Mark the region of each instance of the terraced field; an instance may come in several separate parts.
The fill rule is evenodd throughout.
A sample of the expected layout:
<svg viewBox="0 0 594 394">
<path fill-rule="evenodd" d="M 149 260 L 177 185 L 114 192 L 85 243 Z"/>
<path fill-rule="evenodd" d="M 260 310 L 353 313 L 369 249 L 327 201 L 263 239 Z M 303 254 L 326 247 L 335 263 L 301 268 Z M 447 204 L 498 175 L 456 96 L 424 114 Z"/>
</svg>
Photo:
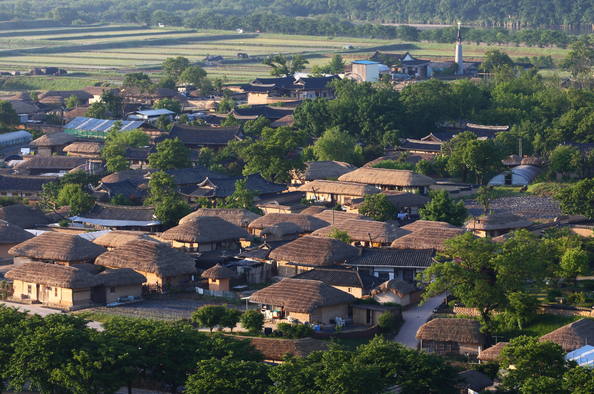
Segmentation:
<svg viewBox="0 0 594 394">
<path fill-rule="evenodd" d="M 144 70 L 158 76 L 160 63 L 167 57 L 184 56 L 203 65 L 212 77 L 225 77 L 228 82 L 243 82 L 268 73 L 268 68 L 261 64 L 263 57 L 274 53 L 302 54 L 308 58 L 311 66 L 325 62 L 334 53 L 341 52 L 347 61 L 364 58 L 376 50 L 399 52 L 411 51 L 415 55 L 426 57 L 449 59 L 453 54 L 452 44 L 418 43 L 407 43 L 376 39 L 362 39 L 343 37 L 328 37 L 251 33 L 238 33 L 226 31 L 197 31 L 188 29 L 160 28 L 150 28 L 128 25 L 113 25 L 0 31 L 0 70 L 27 70 L 33 67 L 56 66 L 67 69 L 71 75 L 62 79 L 70 81 L 64 85 L 77 86 L 75 79 L 80 78 L 81 84 L 97 79 L 118 82 L 124 74 L 133 70 Z M 561 49 L 512 47 L 500 47 L 513 56 L 550 55 L 558 59 L 564 56 L 565 50 Z M 4 91 L 10 87 L 44 85 L 38 77 L 20 77 L 19 83 L 12 83 L 7 76 L 0 87 Z M 472 57 L 481 57 L 489 46 L 465 45 L 465 55 Z M 203 61 L 207 55 L 223 55 L 224 61 L 219 64 L 210 64 Z M 249 59 L 237 59 L 238 52 L 249 54 Z M 54 78 L 51 86 L 59 85 L 59 79 Z M 351 50 L 344 50 L 348 46 L 353 46 Z"/>
</svg>

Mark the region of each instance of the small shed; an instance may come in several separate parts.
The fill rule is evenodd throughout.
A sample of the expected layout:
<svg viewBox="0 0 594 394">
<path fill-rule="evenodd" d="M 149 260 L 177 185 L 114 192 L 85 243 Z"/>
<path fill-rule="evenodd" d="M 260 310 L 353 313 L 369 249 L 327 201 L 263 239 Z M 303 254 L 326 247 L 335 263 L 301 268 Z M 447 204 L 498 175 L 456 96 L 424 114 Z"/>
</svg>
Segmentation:
<svg viewBox="0 0 594 394">
<path fill-rule="evenodd" d="M 541 170 L 539 167 L 532 165 L 519 165 L 497 175 L 492 178 L 487 184 L 491 186 L 526 186 L 533 182 L 536 177 L 540 174 Z"/>
<path fill-rule="evenodd" d="M 201 277 L 208 279 L 209 290 L 218 291 L 230 291 L 231 287 L 231 280 L 236 277 L 236 273 L 230 269 L 225 267 L 218 263 L 217 264 L 201 273 Z"/>
<path fill-rule="evenodd" d="M 442 355 L 449 354 L 460 354 L 470 356 L 477 356 L 480 352 L 486 340 L 480 330 L 480 323 L 476 320 L 472 319 L 452 318 L 435 318 L 424 324 L 417 331 L 416 337 L 420 342 L 420 349 L 430 353 L 434 353 Z"/>
</svg>

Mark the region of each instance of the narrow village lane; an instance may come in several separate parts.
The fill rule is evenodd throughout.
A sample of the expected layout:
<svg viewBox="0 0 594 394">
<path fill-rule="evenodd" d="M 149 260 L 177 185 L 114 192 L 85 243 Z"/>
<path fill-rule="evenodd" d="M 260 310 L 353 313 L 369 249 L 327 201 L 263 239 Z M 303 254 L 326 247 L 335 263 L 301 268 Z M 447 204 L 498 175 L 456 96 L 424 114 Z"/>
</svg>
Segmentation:
<svg viewBox="0 0 594 394">
<path fill-rule="evenodd" d="M 438 295 L 427 300 L 427 302 L 422 305 L 415 306 L 403 311 L 403 316 L 404 322 L 398 334 L 394 338 L 393 340 L 408 347 L 416 349 L 417 345 L 416 333 L 419 327 L 427 321 L 433 312 L 433 309 L 440 305 L 444 299 L 445 295 Z"/>
</svg>

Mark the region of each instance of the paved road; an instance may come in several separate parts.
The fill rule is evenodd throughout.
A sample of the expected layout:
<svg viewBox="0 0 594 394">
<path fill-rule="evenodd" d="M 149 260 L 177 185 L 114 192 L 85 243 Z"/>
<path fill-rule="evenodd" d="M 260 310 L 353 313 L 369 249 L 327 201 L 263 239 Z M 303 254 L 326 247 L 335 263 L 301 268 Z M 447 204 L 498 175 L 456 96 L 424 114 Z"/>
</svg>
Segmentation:
<svg viewBox="0 0 594 394">
<path fill-rule="evenodd" d="M 416 333 L 419 327 L 427 321 L 431 315 L 434 308 L 441 304 L 444 299 L 445 295 L 439 295 L 429 299 L 422 305 L 412 307 L 403 311 L 403 316 L 404 322 L 398 333 L 394 338 L 395 341 L 408 347 L 416 349 L 417 345 Z"/>
<path fill-rule="evenodd" d="M 16 308 L 22 311 L 26 311 L 33 314 L 37 314 L 43 317 L 47 316 L 51 314 L 62 313 L 61 311 L 53 309 L 45 308 L 39 305 L 33 304 L 22 304 L 5 301 L 0 301 L 0 304 L 3 304 L 7 306 Z M 100 322 L 91 321 L 86 325 L 89 327 L 100 331 L 104 329 L 103 328 Z"/>
</svg>

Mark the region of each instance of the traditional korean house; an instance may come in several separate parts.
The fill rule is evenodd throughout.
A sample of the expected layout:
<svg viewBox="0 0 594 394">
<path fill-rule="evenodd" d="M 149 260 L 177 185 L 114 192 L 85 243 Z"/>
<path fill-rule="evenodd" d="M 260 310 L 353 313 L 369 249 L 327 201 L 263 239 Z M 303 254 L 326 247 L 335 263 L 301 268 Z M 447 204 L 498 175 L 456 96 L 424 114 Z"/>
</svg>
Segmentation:
<svg viewBox="0 0 594 394">
<path fill-rule="evenodd" d="M 397 148 L 398 150 L 408 152 L 415 154 L 428 154 L 434 156 L 438 155 L 441 151 L 442 146 L 444 142 L 428 141 L 413 139 L 403 139 Z"/>
<path fill-rule="evenodd" d="M 271 196 L 261 197 L 255 202 L 255 206 L 265 214 L 276 213 L 300 213 L 305 207 L 303 201 L 305 197 L 305 193 L 298 191 L 292 191 L 288 192 L 278 193 Z"/>
<path fill-rule="evenodd" d="M 334 97 L 334 92 L 331 86 L 331 82 L 340 78 L 335 75 L 330 76 L 312 77 L 299 77 L 289 88 L 290 96 L 299 100 L 322 98 L 333 99 Z"/>
<path fill-rule="evenodd" d="M 251 222 L 248 226 L 249 233 L 257 237 L 263 238 L 267 240 L 275 240 L 277 241 L 294 239 L 300 235 L 310 233 L 328 225 L 329 223 L 321 219 L 309 215 L 295 214 L 271 213 L 263 216 Z"/>
<path fill-rule="evenodd" d="M 239 249 L 242 240 L 247 241 L 250 236 L 246 230 L 219 217 L 213 216 L 197 216 L 189 220 L 162 233 L 159 238 L 171 242 L 172 247 L 191 252 L 204 252 L 225 249 Z"/>
<path fill-rule="evenodd" d="M 413 249 L 367 248 L 362 251 L 361 255 L 348 261 L 347 265 L 355 268 L 358 270 L 379 278 L 382 282 L 395 279 L 400 279 L 414 284 L 417 274 L 428 267 L 433 263 L 434 253 L 433 249 Z"/>
<path fill-rule="evenodd" d="M 16 204 L 3 207 L 0 207 L 0 220 L 16 225 L 22 228 L 33 228 L 46 225 L 51 223 L 51 221 L 40 209 L 29 206 L 20 204 Z"/>
<path fill-rule="evenodd" d="M 237 226 L 247 229 L 249 224 L 260 217 L 260 215 L 246 209 L 234 208 L 200 208 L 180 219 L 179 224 L 184 224 L 193 220 L 198 217 L 209 216 L 218 217 Z"/>
<path fill-rule="evenodd" d="M 295 108 L 285 107 L 275 107 L 263 105 L 255 105 L 250 107 L 244 108 L 236 108 L 231 111 L 231 113 L 236 119 L 241 120 L 254 120 L 261 116 L 271 121 L 275 121 L 287 115 L 293 114 Z"/>
<path fill-rule="evenodd" d="M 424 195 L 428 193 L 430 185 L 435 183 L 432 178 L 406 170 L 397 170 L 381 168 L 360 168 L 343 175 L 338 178 L 339 181 L 361 183 L 374 186 L 382 190 L 393 190 L 404 191 L 423 194 Z"/>
<path fill-rule="evenodd" d="M 100 166 L 89 162 L 89 159 L 80 157 L 58 156 L 34 156 L 17 164 L 14 168 L 17 173 L 24 175 L 62 174 L 66 173 L 76 168 L 82 167 L 86 167 L 86 172 L 92 173 L 99 170 Z"/>
<path fill-rule="evenodd" d="M 108 250 L 112 250 L 121 246 L 131 241 L 135 241 L 141 239 L 148 239 L 147 233 L 140 231 L 126 231 L 118 230 L 116 231 L 109 231 L 93 240 L 94 243 L 104 247 Z"/>
<path fill-rule="evenodd" d="M 16 225 L 7 222 L 3 220 L 0 220 L 0 261 L 12 260 L 12 256 L 8 252 L 12 247 L 34 237 L 31 233 L 26 231 L 20 227 Z"/>
<path fill-rule="evenodd" d="M 458 318 L 435 318 L 424 324 L 417 331 L 416 337 L 420 342 L 420 349 L 429 353 L 434 353 L 439 355 L 456 354 L 471 356 L 477 356 L 481 351 L 485 343 L 485 339 L 483 335 L 480 331 L 480 325 L 479 320 Z"/>
<path fill-rule="evenodd" d="M 263 312 L 267 315 L 298 321 L 302 323 L 319 324 L 330 324 L 338 318 L 346 320 L 349 316 L 349 306 L 355 299 L 352 295 L 332 287 L 320 281 L 315 280 L 293 279 L 286 278 L 281 281 L 253 293 L 248 300 L 252 303 L 260 304 Z"/>
<path fill-rule="evenodd" d="M 360 215 L 355 213 L 351 213 L 332 209 L 325 209 L 320 212 L 314 213 L 313 216 L 326 222 L 330 225 L 340 225 L 344 222 L 350 220 L 373 220 L 366 216 Z"/>
<path fill-rule="evenodd" d="M 29 200 L 34 201 L 39 200 L 43 185 L 49 182 L 55 181 L 58 178 L 49 176 L 39 176 L 17 175 L 0 175 L 0 196 L 5 197 L 17 197 Z"/>
<path fill-rule="evenodd" d="M 538 341 L 550 341 L 556 343 L 562 347 L 565 352 L 570 352 L 587 345 L 594 345 L 594 320 L 582 318 L 582 319 L 576 321 L 568 324 L 540 337 Z"/>
<path fill-rule="evenodd" d="M 62 132 L 55 132 L 46 134 L 34 140 L 30 143 L 31 149 L 41 156 L 51 156 L 55 154 L 60 154 L 64 153 L 63 149 L 67 146 L 75 141 L 76 137 L 72 135 Z"/>
<path fill-rule="evenodd" d="M 327 341 L 311 338 L 289 339 L 281 338 L 259 337 L 245 337 L 243 336 L 236 339 L 244 340 L 248 339 L 253 347 L 257 349 L 263 356 L 265 362 L 277 364 L 284 362 L 287 356 L 298 357 L 305 357 L 313 352 L 327 350 L 328 346 Z"/>
<path fill-rule="evenodd" d="M 265 104 L 276 101 L 276 99 L 288 96 L 288 87 L 292 85 L 294 81 L 294 77 L 281 77 L 277 78 L 258 78 L 247 84 L 242 85 L 241 88 L 247 95 L 247 103 L 250 105 Z"/>
<path fill-rule="evenodd" d="M 13 247 L 8 251 L 10 255 L 14 256 L 14 263 L 36 262 L 51 263 L 70 266 L 75 264 L 88 263 L 92 263 L 98 255 L 106 251 L 103 247 L 76 235 L 48 231 L 21 243 Z"/>
<path fill-rule="evenodd" d="M 418 220 L 410 224 L 401 227 L 402 230 L 411 231 L 411 233 L 403 236 L 393 241 L 391 247 L 397 249 L 407 249 L 424 250 L 431 249 L 437 251 L 443 251 L 445 248 L 445 241 L 465 233 L 464 229 L 451 225 L 445 222 L 430 221 L 424 220 Z"/>
<path fill-rule="evenodd" d="M 79 157 L 98 160 L 101 160 L 101 152 L 103 144 L 96 142 L 74 142 L 64 147 L 63 151 L 69 156 Z"/>
<path fill-rule="evenodd" d="M 355 270 L 340 268 L 315 268 L 311 270 L 303 272 L 293 277 L 295 279 L 300 279 L 315 280 L 323 282 L 337 289 L 351 294 L 357 298 L 361 298 L 364 296 L 369 295 L 372 290 L 381 283 L 377 278 Z"/>
<path fill-rule="evenodd" d="M 231 280 L 237 277 L 236 273 L 230 269 L 225 267 L 220 264 L 217 264 L 212 267 L 202 272 L 201 277 L 208 279 L 208 286 L 209 290 L 214 291 L 231 291 Z"/>
<path fill-rule="evenodd" d="M 292 277 L 302 272 L 311 270 L 315 268 L 333 266 L 348 263 L 359 255 L 359 250 L 356 248 L 334 239 L 309 236 L 304 236 L 276 248 L 269 254 L 269 259 L 275 261 L 277 270 L 279 276 Z"/>
<path fill-rule="evenodd" d="M 353 199 L 362 198 L 367 195 L 380 193 L 380 189 L 370 185 L 359 183 L 324 180 L 314 180 L 299 187 L 297 191 L 305 192 L 307 200 L 342 205 L 349 202 Z"/>
<path fill-rule="evenodd" d="M 514 230 L 528 227 L 532 225 L 532 222 L 521 217 L 510 213 L 496 213 L 494 214 L 484 215 L 473 218 L 466 222 L 465 227 L 468 231 L 472 231 L 476 235 L 480 237 L 496 237 Z"/>
<path fill-rule="evenodd" d="M 114 205 L 102 203 L 96 203 L 90 211 L 78 216 L 74 216 L 69 218 L 72 222 L 83 224 L 85 227 L 97 229 L 126 230 L 132 230 L 152 232 L 158 230 L 160 226 L 160 221 L 155 218 L 154 212 L 154 208 L 145 206 L 134 206 Z"/>
<path fill-rule="evenodd" d="M 311 161 L 305 163 L 306 167 L 303 172 L 299 171 L 293 174 L 292 184 L 301 184 L 317 180 L 334 180 L 343 175 L 356 169 L 357 167 L 345 162 L 337 161 Z"/>
<path fill-rule="evenodd" d="M 129 268 L 143 275 L 147 280 L 143 283 L 149 290 L 164 291 L 172 289 L 185 289 L 193 286 L 196 269 L 194 259 L 185 253 L 166 244 L 152 240 L 140 239 L 129 242 L 102 254 L 96 259 L 95 264 L 114 269 Z"/>
<path fill-rule="evenodd" d="M 204 127 L 192 126 L 184 124 L 176 123 L 170 132 L 168 138 L 177 138 L 187 147 L 194 150 L 199 150 L 202 148 L 207 147 L 214 150 L 218 150 L 227 146 L 230 141 L 239 140 L 242 135 L 239 126 L 233 127 Z"/>
<path fill-rule="evenodd" d="M 371 220 L 349 219 L 350 220 L 340 221 L 333 225 L 322 228 L 313 232 L 312 236 L 329 237 L 336 231 L 342 231 L 347 233 L 353 246 L 380 247 L 389 247 L 393 241 L 402 236 L 409 234 L 410 232 L 402 229 L 393 224 Z"/>
</svg>

